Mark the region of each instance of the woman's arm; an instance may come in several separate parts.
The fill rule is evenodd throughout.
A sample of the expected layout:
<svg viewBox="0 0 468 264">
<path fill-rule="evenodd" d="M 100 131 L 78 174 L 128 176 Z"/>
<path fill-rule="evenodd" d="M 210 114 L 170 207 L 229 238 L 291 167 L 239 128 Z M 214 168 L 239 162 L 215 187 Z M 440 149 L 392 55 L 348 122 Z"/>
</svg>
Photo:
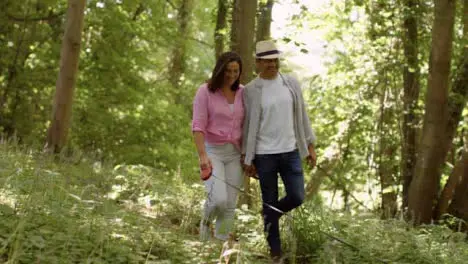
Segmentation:
<svg viewBox="0 0 468 264">
<path fill-rule="evenodd" d="M 211 162 L 209 159 L 205 149 L 205 134 L 208 121 L 208 91 L 206 87 L 202 86 L 198 90 L 194 100 L 193 107 L 192 130 L 196 147 L 198 152 L 199 160 L 200 167 L 208 166 L 211 167 Z"/>
<path fill-rule="evenodd" d="M 211 163 L 210 159 L 209 159 L 205 149 L 204 134 L 205 133 L 198 131 L 194 131 L 193 134 L 195 143 L 199 158 L 199 163 L 201 168 L 202 167 L 206 166 L 211 167 Z"/>
</svg>

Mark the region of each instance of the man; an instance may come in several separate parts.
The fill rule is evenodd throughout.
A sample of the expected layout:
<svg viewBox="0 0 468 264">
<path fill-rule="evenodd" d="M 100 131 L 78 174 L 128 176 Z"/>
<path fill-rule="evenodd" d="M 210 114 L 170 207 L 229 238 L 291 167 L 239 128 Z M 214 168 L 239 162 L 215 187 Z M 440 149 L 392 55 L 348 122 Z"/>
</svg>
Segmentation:
<svg viewBox="0 0 468 264">
<path fill-rule="evenodd" d="M 306 158 L 310 166 L 314 168 L 316 161 L 316 154 L 314 148 L 315 135 L 311 128 L 299 82 L 295 78 L 279 73 L 279 62 L 280 52 L 272 41 L 259 41 L 256 45 L 256 63 L 259 76 L 245 86 L 244 94 L 245 116 L 243 127 L 243 150 L 246 173 L 251 176 L 257 172 L 262 193 L 264 225 L 271 256 L 274 263 L 280 263 L 282 254 L 279 227 L 279 220 L 282 214 L 290 211 L 303 203 L 304 195 L 304 178 L 301 160 Z M 280 176 L 286 189 L 286 196 L 278 200 L 278 173 Z"/>
</svg>

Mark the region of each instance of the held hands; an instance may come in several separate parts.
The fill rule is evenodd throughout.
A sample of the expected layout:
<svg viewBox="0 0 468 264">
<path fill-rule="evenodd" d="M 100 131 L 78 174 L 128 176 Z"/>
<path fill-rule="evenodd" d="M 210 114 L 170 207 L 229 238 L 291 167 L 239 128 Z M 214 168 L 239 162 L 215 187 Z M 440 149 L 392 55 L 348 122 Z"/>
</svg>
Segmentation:
<svg viewBox="0 0 468 264">
<path fill-rule="evenodd" d="M 243 167 L 244 165 L 244 171 L 247 176 L 250 177 L 258 179 L 258 177 L 256 175 L 256 170 L 254 165 L 245 165 L 244 163 Z"/>
<path fill-rule="evenodd" d="M 307 162 L 312 169 L 316 166 L 316 155 L 314 147 L 312 144 L 309 144 L 308 148 L 309 156 L 306 157 Z"/>
<path fill-rule="evenodd" d="M 254 165 L 246 165 L 244 162 L 245 155 L 242 155 L 241 158 L 241 162 L 242 168 L 246 176 L 258 179 L 258 177 L 256 175 L 256 170 Z"/>
</svg>

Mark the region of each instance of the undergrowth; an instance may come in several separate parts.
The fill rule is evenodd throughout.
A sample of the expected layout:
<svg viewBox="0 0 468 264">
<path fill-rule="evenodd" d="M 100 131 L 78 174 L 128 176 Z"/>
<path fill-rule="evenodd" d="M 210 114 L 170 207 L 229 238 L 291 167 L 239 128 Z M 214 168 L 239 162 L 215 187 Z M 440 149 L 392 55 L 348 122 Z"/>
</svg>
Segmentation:
<svg viewBox="0 0 468 264">
<path fill-rule="evenodd" d="M 180 175 L 138 165 L 107 166 L 90 161 L 72 162 L 54 160 L 48 156 L 19 149 L 14 145 L 2 143 L 0 149 L 0 262 L 5 263 L 217 263 L 222 245 L 214 241 L 202 244 L 198 240 L 198 226 L 204 194 L 203 186 L 198 182 L 185 179 Z M 288 216 L 282 218 L 282 235 L 286 252 L 290 263 L 468 263 L 468 246 L 465 234 L 454 232 L 444 226 L 426 226 L 414 229 L 401 220 L 390 220 L 384 221 L 372 216 L 342 214 L 328 210 L 316 199 L 308 202 Z M 239 236 L 240 252 L 234 252 L 240 263 L 268 263 L 265 256 L 267 251 L 262 231 L 262 221 L 259 208 L 261 203 L 256 199 L 254 208 L 238 207 L 235 233 Z"/>
</svg>

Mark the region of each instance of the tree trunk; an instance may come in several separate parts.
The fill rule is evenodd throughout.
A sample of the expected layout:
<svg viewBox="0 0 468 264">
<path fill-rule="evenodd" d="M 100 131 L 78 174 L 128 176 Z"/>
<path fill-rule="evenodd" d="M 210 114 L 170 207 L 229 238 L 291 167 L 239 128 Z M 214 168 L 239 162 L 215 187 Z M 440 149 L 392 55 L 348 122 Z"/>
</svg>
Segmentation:
<svg viewBox="0 0 468 264">
<path fill-rule="evenodd" d="M 408 192 L 413 175 L 416 162 L 416 134 L 418 119 L 415 113 L 420 89 L 420 70 L 418 56 L 419 52 L 417 10 L 419 4 L 417 0 L 404 0 L 405 9 L 404 28 L 405 33 L 404 46 L 404 52 L 406 61 L 403 74 L 404 86 L 404 93 L 403 97 L 404 109 L 402 129 L 403 131 L 403 139 L 401 151 L 402 160 L 401 169 L 403 184 L 402 210 L 408 207 Z"/>
<path fill-rule="evenodd" d="M 66 142 L 70 123 L 73 97 L 77 76 L 81 42 L 81 37 L 84 21 L 84 13 L 86 0 L 68 0 L 67 18 L 61 52 L 60 70 L 57 82 L 51 123 L 47 135 L 47 141 L 46 148 L 50 151 L 59 152 Z"/>
<path fill-rule="evenodd" d="M 458 72 L 455 79 L 450 96 L 449 105 L 449 115 L 446 134 L 445 150 L 447 153 L 451 146 L 456 133 L 456 129 L 460 121 L 463 110 L 466 104 L 468 93 L 468 14 L 468 0 L 464 0 L 464 13 L 463 40 L 464 46 L 460 63 L 459 62 Z M 449 203 L 452 198 L 456 187 L 461 180 L 461 176 L 463 173 L 464 162 L 467 162 L 466 155 L 466 149 L 461 160 L 457 163 L 444 188 L 434 212 L 435 219 L 440 219 L 441 216 L 447 213 Z"/>
<path fill-rule="evenodd" d="M 274 2 L 273 0 L 272 0 L 267 0 L 269 1 L 259 3 L 259 11 L 257 19 L 256 41 L 267 40 L 270 38 L 271 34 L 272 11 L 273 8 Z"/>
<path fill-rule="evenodd" d="M 241 29 L 242 18 L 241 7 L 241 3 L 239 3 L 243 0 L 233 0 L 232 7 L 232 22 L 231 26 L 230 43 L 230 49 L 233 51 L 238 51 L 240 50 L 241 40 L 241 35 L 242 27 Z"/>
<path fill-rule="evenodd" d="M 468 230 L 468 169 L 468 149 L 466 146 L 463 155 L 458 165 L 460 166 L 459 177 L 456 177 L 459 179 L 459 183 L 455 189 L 454 195 L 448 210 L 450 214 L 455 216 L 464 220 L 462 228 L 464 230 Z"/>
<path fill-rule="evenodd" d="M 456 1 L 450 0 L 435 0 L 435 17 L 432 32 L 432 43 L 429 70 L 428 87 L 422 137 L 415 170 L 415 174 L 410 186 L 409 201 L 408 206 L 410 215 L 415 224 L 430 223 L 432 218 L 432 211 L 434 203 L 437 198 L 438 187 L 440 180 L 441 167 L 445 160 L 445 154 L 443 150 L 445 143 L 445 136 L 447 120 L 448 96 L 449 83 L 454 23 Z"/>
<path fill-rule="evenodd" d="M 179 8 L 177 17 L 178 25 L 177 41 L 174 41 L 174 48 L 172 52 L 172 62 L 170 68 L 170 73 L 169 80 L 173 87 L 174 91 L 174 101 L 177 105 L 182 102 L 181 84 L 180 81 L 182 77 L 186 70 L 186 59 L 187 43 L 186 38 L 190 31 L 190 24 L 194 1 L 192 0 L 182 0 L 181 5 Z"/>
<path fill-rule="evenodd" d="M 243 69 L 241 77 L 241 83 L 246 84 L 252 79 L 254 70 L 254 47 L 255 27 L 255 23 L 257 4 L 257 0 L 234 0 L 233 4 L 231 36 L 231 50 L 237 52 L 241 57 L 243 61 Z M 244 186 L 246 193 L 240 197 L 240 203 L 251 206 L 252 202 L 249 195 L 250 193 L 250 178 L 244 175 Z"/>
<path fill-rule="evenodd" d="M 451 206 L 454 206 L 458 208 L 459 204 L 458 205 L 459 201 L 463 201 L 463 197 L 462 193 L 468 191 L 465 187 L 466 187 L 468 184 L 464 178 L 468 178 L 465 173 L 468 173 L 468 144 L 466 145 L 460 160 L 456 164 L 442 192 L 437 205 L 435 209 L 435 219 L 440 219 L 443 215 L 448 213 L 449 204 L 452 200 Z M 453 200 L 455 191 L 457 191 L 458 200 Z M 465 182 L 465 186 L 460 186 L 464 180 Z"/>
<path fill-rule="evenodd" d="M 243 70 L 241 78 L 241 83 L 246 84 L 252 79 L 254 70 L 254 48 L 255 28 L 255 24 L 257 1 L 255 0 L 235 0 L 233 8 L 232 21 L 231 49 L 239 54 L 243 61 Z"/>
<path fill-rule="evenodd" d="M 462 41 L 464 46 L 461 57 L 461 59 L 458 65 L 454 83 L 453 82 L 452 90 L 449 95 L 448 110 L 448 121 L 447 125 L 445 146 L 444 151 L 448 152 L 452 144 L 453 139 L 456 135 L 456 130 L 461 119 L 463 110 L 466 104 L 467 99 L 468 95 L 468 0 L 464 0 L 464 16 L 463 39 Z"/>
<path fill-rule="evenodd" d="M 392 143 L 392 138 L 389 136 L 387 131 L 391 130 L 391 122 L 393 118 L 392 108 L 386 107 L 388 94 L 387 83 L 384 83 L 384 91 L 382 91 L 380 101 L 380 120 L 378 128 L 379 132 L 379 151 L 378 155 L 379 159 L 378 164 L 378 171 L 381 189 L 381 197 L 382 201 L 381 205 L 382 213 L 382 218 L 385 219 L 391 218 L 395 216 L 397 211 L 397 196 L 396 187 L 397 183 L 394 174 L 394 170 L 396 145 Z"/>
<path fill-rule="evenodd" d="M 226 0 L 218 0 L 217 20 L 216 25 L 214 36 L 215 48 L 215 55 L 217 60 L 222 53 L 223 53 L 224 49 L 225 32 L 227 24 L 226 22 L 227 10 L 227 5 Z"/>
</svg>

